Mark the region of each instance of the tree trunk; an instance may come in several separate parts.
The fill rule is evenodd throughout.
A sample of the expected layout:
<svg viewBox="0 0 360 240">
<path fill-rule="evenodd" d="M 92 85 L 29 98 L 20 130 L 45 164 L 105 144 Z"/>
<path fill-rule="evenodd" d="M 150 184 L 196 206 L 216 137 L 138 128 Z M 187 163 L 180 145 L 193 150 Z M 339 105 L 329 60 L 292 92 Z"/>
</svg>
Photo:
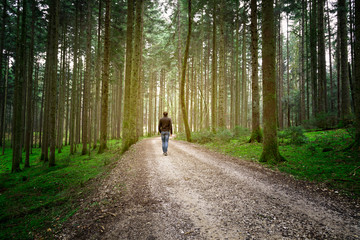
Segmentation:
<svg viewBox="0 0 360 240">
<path fill-rule="evenodd" d="M 313 117 L 317 116 L 318 110 L 318 93 L 317 72 L 317 49 L 316 51 L 317 40 L 316 35 L 317 37 L 316 23 L 317 9 L 316 4 L 317 0 L 312 0 L 312 5 L 310 21 L 310 43 L 311 63 L 311 75 L 312 89 L 313 109 L 312 107 Z"/>
<path fill-rule="evenodd" d="M 260 127 L 260 118 L 259 95 L 258 71 L 258 43 L 257 20 L 257 0 L 251 0 L 250 4 L 251 10 L 251 53 L 252 75 L 252 132 L 250 142 L 256 142 L 254 141 L 261 142 L 262 140 L 262 135 Z"/>
<path fill-rule="evenodd" d="M 302 7 L 301 28 L 301 41 L 300 62 L 300 111 L 300 123 L 303 123 L 306 118 L 305 99 L 305 62 L 305 20 L 305 12 L 306 4 L 305 0 L 302 0 Z"/>
<path fill-rule="evenodd" d="M 185 83 L 185 78 L 187 63 L 188 59 L 190 42 L 191 36 L 192 19 L 191 12 L 191 0 L 188 0 L 188 31 L 184 56 L 182 68 L 181 80 L 180 97 L 182 113 L 185 130 L 186 136 L 188 142 L 191 142 L 191 135 L 188 120 L 188 114 L 186 110 L 185 101 L 184 91 Z"/>
<path fill-rule="evenodd" d="M 244 9 L 243 14 L 243 29 L 242 48 L 242 126 L 245 128 L 247 128 L 247 108 L 248 104 L 247 89 L 247 84 L 246 65 L 246 14 Z"/>
<path fill-rule="evenodd" d="M 278 52 L 277 57 L 277 69 L 276 67 L 277 73 L 277 96 L 278 106 L 277 110 L 278 118 L 278 125 L 279 129 L 283 129 L 283 108 L 282 104 L 283 92 L 283 64 L 282 49 L 282 45 L 281 24 L 282 20 L 281 15 L 281 11 L 278 10 L 277 23 L 277 37 L 276 35 L 277 41 L 277 48 Z M 276 1 L 275 5 L 280 9 L 282 8 L 282 3 L 277 1 Z M 301 75 L 300 77 L 300 82 L 301 80 Z"/>
<path fill-rule="evenodd" d="M 2 83 L 3 92 L 2 96 L 4 97 L 2 100 L 2 106 L 1 116 L 0 137 L 0 146 L 4 145 L 3 139 L 3 135 L 6 135 L 3 131 L 5 122 L 5 113 L 4 109 L 6 108 L 5 104 L 4 104 L 6 100 L 5 97 L 5 79 L 3 75 L 3 53 L 5 37 L 6 24 L 7 20 L 7 0 L 3 0 L 3 7 L 2 20 L 1 29 L 2 29 L 0 37 L 0 83 Z"/>
<path fill-rule="evenodd" d="M 218 127 L 221 128 L 225 128 L 226 126 L 226 92 L 225 65 L 225 49 L 224 44 L 225 46 L 224 33 L 224 9 L 225 5 L 224 0 L 222 0 L 221 3 L 220 7 L 219 26 L 220 33 L 219 46 L 219 96 L 218 117 Z"/>
<path fill-rule="evenodd" d="M 55 158 L 56 136 L 56 109 L 57 87 L 57 64 L 58 42 L 58 29 L 59 21 L 58 14 L 59 0 L 51 0 L 50 10 L 52 8 L 50 11 L 51 20 L 49 25 L 51 30 L 49 32 L 51 35 L 49 45 L 49 50 L 51 50 L 49 57 L 50 57 L 49 62 L 49 72 L 48 77 L 49 75 L 50 91 L 50 103 L 49 133 L 50 153 L 49 162 L 49 166 L 55 166 Z"/>
<path fill-rule="evenodd" d="M 139 137 L 138 126 L 139 125 L 138 112 L 140 103 L 139 94 L 141 82 L 141 57 L 142 49 L 141 51 L 142 43 L 142 21 L 144 5 L 144 0 L 136 0 L 136 9 L 135 30 L 134 35 L 135 39 L 134 42 L 133 65 L 132 69 L 131 90 L 131 99 L 130 120 L 130 125 L 131 131 L 130 140 L 130 144 L 129 146 L 137 142 Z"/>
<path fill-rule="evenodd" d="M 27 80 L 28 78 L 26 109 L 26 122 L 25 143 L 25 149 L 26 153 L 25 162 L 25 167 L 30 167 L 29 157 L 30 157 L 31 138 L 31 134 L 33 127 L 32 106 L 33 100 L 32 102 L 33 96 L 32 98 L 33 86 L 33 69 L 34 55 L 35 21 L 35 17 L 34 13 L 36 8 L 35 3 L 34 1 L 31 1 L 31 7 L 33 14 L 32 13 L 31 30 L 31 40 L 29 54 L 28 75 Z"/>
<path fill-rule="evenodd" d="M 212 85 L 211 106 L 211 121 L 212 131 L 214 132 L 216 131 L 217 121 L 217 103 L 216 105 L 217 99 L 217 54 L 216 37 L 217 33 L 216 32 L 216 10 L 217 12 L 216 5 L 216 1 L 214 0 L 213 3 L 213 31 L 212 48 L 213 52 L 212 53 Z"/>
<path fill-rule="evenodd" d="M 87 154 L 88 148 L 87 150 L 88 138 L 89 140 L 87 132 L 88 134 L 87 128 L 88 130 L 89 116 L 88 112 L 89 110 L 89 105 L 90 99 L 89 92 L 91 79 L 91 18 L 92 14 L 91 13 L 92 1 L 87 1 L 87 29 L 86 50 L 86 66 L 84 83 L 83 94 L 84 98 L 83 96 L 82 129 L 82 144 L 83 146 L 82 151 L 82 155 L 83 155 Z"/>
<path fill-rule="evenodd" d="M 76 109 L 77 86 L 78 56 L 78 5 L 78 1 L 76 0 L 75 5 L 75 19 L 74 40 L 74 46 L 73 50 L 74 54 L 73 63 L 72 86 L 71 93 L 71 99 L 70 120 L 70 125 L 69 138 L 70 150 L 70 154 L 74 154 L 75 152 L 75 131 L 76 111 L 75 107 Z"/>
<path fill-rule="evenodd" d="M 122 151 L 125 152 L 130 146 L 129 142 L 130 134 L 130 130 L 131 126 L 130 126 L 131 92 L 131 85 L 132 77 L 131 79 L 132 67 L 132 59 L 133 37 L 133 33 L 134 11 L 134 0 L 129 0 L 127 4 L 128 8 L 127 11 L 127 22 L 126 45 L 126 60 L 125 79 L 125 83 L 124 106 L 124 113 L 123 124 L 122 129 L 123 127 L 123 131 Z"/>
<path fill-rule="evenodd" d="M 65 107 L 65 103 L 66 83 L 66 59 L 67 51 L 66 53 L 67 45 L 66 37 L 67 29 L 67 25 L 65 21 L 63 22 L 62 31 L 62 42 L 63 40 L 62 47 L 62 54 L 61 58 L 62 60 L 61 67 L 59 91 L 58 110 L 58 115 L 57 119 L 58 123 L 57 131 L 58 129 L 57 138 L 57 143 L 58 153 L 62 152 L 63 143 L 64 131 L 64 123 Z"/>
<path fill-rule="evenodd" d="M 151 136 L 153 132 L 152 128 L 153 124 L 152 122 L 153 116 L 153 111 L 154 105 L 153 107 L 153 102 L 154 96 L 153 98 L 154 90 L 154 73 L 153 71 L 150 75 L 149 84 L 149 103 L 148 126 L 148 136 Z"/>
<path fill-rule="evenodd" d="M 324 0 L 318 0 L 318 10 L 317 15 L 318 17 L 317 21 L 318 29 L 318 73 L 319 95 L 318 113 L 323 113 L 327 112 L 326 86 L 326 70 L 325 51 L 325 47 L 324 26 Z"/>
<path fill-rule="evenodd" d="M 105 22 L 104 45 L 103 71 L 102 76 L 102 85 L 101 108 L 101 112 L 100 135 L 100 145 L 98 153 L 104 152 L 107 148 L 107 137 L 108 105 L 108 98 L 109 76 L 109 64 L 110 58 L 109 60 L 110 36 L 110 0 L 106 0 Z"/>
<path fill-rule="evenodd" d="M 240 20 L 238 15 L 237 13 L 236 20 L 236 47 L 235 66 L 236 70 L 235 75 L 236 82 L 235 85 L 235 92 L 236 96 L 235 105 L 235 126 L 240 126 L 241 124 L 241 115 L 240 111 L 241 103 L 241 92 L 239 68 L 239 48 L 240 42 L 239 37 Z"/>
<path fill-rule="evenodd" d="M 289 127 L 291 126 L 290 115 L 290 60 L 289 43 L 289 36 L 288 25 L 289 27 L 288 21 L 289 17 L 287 15 L 287 43 L 286 41 L 287 49 L 287 127 Z"/>
<path fill-rule="evenodd" d="M 95 107 L 94 114 L 94 143 L 93 148 L 95 149 L 97 146 L 98 137 L 99 133 L 99 112 L 100 92 L 100 87 L 101 77 L 100 79 L 101 64 L 96 64 L 95 67 L 96 91 L 95 96 L 95 104 L 94 109 Z M 102 7 L 101 5 L 102 1 L 99 1 L 98 23 L 97 40 L 97 53 L 96 59 L 97 63 L 101 62 L 101 56 L 100 58 L 101 52 L 101 11 Z"/>
<path fill-rule="evenodd" d="M 340 40 L 341 70 L 341 117 L 344 121 L 349 118 L 351 113 L 350 94 L 349 82 L 348 65 L 348 53 L 347 46 L 348 48 L 347 35 L 347 11 L 346 7 L 345 0 L 338 0 L 338 12 L 339 18 L 340 36 Z"/>
<path fill-rule="evenodd" d="M 329 93 L 330 101 L 330 112 L 333 112 L 335 109 L 335 107 L 333 95 L 333 81 L 332 62 L 332 46 L 331 33 L 330 16 L 329 1 L 327 1 L 327 10 L 328 34 L 329 52 L 329 63 L 330 87 L 330 95 Z"/>
<path fill-rule="evenodd" d="M 274 13 L 273 0 L 263 0 L 262 5 L 262 12 L 263 16 L 262 25 L 262 34 L 263 38 L 262 45 L 262 51 L 263 63 L 262 67 L 263 73 L 263 116 L 264 132 L 263 151 L 260 160 L 261 162 L 276 163 L 282 160 L 279 152 L 277 138 L 277 119 L 276 108 L 277 104 L 276 99 L 276 85 L 275 62 L 276 49 L 274 31 Z"/>
<path fill-rule="evenodd" d="M 359 1 L 355 1 L 355 36 L 354 55 L 355 53 L 354 60 L 355 67 L 354 78 L 354 94 L 355 102 L 354 100 L 355 108 L 356 129 L 355 132 L 355 143 L 353 146 L 353 150 L 355 150 L 360 151 L 360 3 Z"/>
<path fill-rule="evenodd" d="M 21 29 L 21 34 L 18 38 L 15 64 L 16 62 L 15 77 L 14 102 L 13 103 L 13 134 L 12 138 L 13 146 L 12 172 L 16 172 L 20 171 L 20 164 L 22 156 L 22 150 L 23 126 L 22 122 L 23 106 L 23 86 L 24 84 L 26 71 L 24 71 L 25 67 L 26 53 L 26 47 L 25 49 L 26 41 L 26 21 L 27 1 L 23 1 L 23 7 Z M 20 27 L 20 21 L 19 23 L 20 16 L 20 12 L 18 7 L 18 14 L 17 35 L 19 35 Z"/>
<path fill-rule="evenodd" d="M 2 128 L 2 134 L 0 137 L 0 139 L 1 137 L 3 142 L 2 149 L 2 155 L 4 155 L 5 151 L 5 147 L 6 143 L 5 138 L 5 132 L 6 120 L 5 116 L 6 112 L 7 96 L 8 88 L 8 80 L 9 62 L 9 58 L 7 57 L 5 72 L 5 76 L 4 83 L 5 81 L 4 90 L 4 100 L 3 105 L 4 105 L 3 109 L 2 120 L 3 123 Z"/>
</svg>

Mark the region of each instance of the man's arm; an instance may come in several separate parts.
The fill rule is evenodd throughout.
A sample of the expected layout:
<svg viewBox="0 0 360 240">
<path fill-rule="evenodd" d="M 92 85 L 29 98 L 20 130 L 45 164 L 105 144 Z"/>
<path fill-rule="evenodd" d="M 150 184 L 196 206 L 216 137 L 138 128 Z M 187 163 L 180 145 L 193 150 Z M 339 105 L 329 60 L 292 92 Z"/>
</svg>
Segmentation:
<svg viewBox="0 0 360 240">
<path fill-rule="evenodd" d="M 170 118 L 170 133 L 172 136 L 172 120 Z"/>
<path fill-rule="evenodd" d="M 158 132 L 161 133 L 161 118 L 159 121 L 158 128 Z"/>
</svg>

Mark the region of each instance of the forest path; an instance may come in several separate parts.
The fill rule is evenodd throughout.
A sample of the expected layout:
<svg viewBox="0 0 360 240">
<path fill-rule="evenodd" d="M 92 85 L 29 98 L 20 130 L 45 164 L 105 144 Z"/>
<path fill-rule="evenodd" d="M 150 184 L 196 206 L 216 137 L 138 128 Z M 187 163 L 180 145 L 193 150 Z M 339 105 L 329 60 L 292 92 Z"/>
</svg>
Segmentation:
<svg viewBox="0 0 360 240">
<path fill-rule="evenodd" d="M 58 237 L 64 239 L 207 239 L 360 239 L 360 206 L 336 194 L 321 190 L 314 185 L 295 180 L 287 175 L 267 169 L 257 164 L 236 159 L 219 154 L 190 143 L 170 140 L 168 156 L 162 156 L 161 141 L 158 137 L 144 140 L 134 146 L 118 161 L 110 174 L 100 185 L 96 194 L 87 200 L 87 206 L 91 206 L 95 202 L 100 203 L 98 207 L 80 211 L 70 219 L 70 225 Z"/>
</svg>

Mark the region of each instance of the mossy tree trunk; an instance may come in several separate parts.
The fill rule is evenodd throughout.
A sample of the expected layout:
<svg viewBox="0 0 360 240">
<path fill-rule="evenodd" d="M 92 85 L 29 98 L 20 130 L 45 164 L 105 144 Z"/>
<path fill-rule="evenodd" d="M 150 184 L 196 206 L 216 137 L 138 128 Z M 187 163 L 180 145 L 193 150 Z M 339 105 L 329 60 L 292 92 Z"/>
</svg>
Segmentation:
<svg viewBox="0 0 360 240">
<path fill-rule="evenodd" d="M 311 65 L 311 72 L 312 94 L 312 101 L 313 99 L 312 106 L 312 112 L 314 117 L 317 115 L 318 111 L 318 93 L 317 72 L 317 51 L 316 47 L 317 43 L 317 37 L 316 39 L 317 33 L 316 25 L 317 7 L 317 0 L 312 0 L 311 12 L 310 19 L 310 43 Z"/>
<path fill-rule="evenodd" d="M 213 17 L 212 46 L 212 84 L 211 105 L 211 123 L 212 131 L 214 132 L 216 131 L 217 123 L 217 54 L 216 35 L 217 35 L 216 30 L 216 14 L 217 10 L 216 6 L 216 2 L 217 1 L 213 0 Z"/>
<path fill-rule="evenodd" d="M 236 42 L 235 59 L 235 70 L 236 68 L 235 79 L 236 83 L 235 84 L 235 110 L 235 126 L 240 126 L 241 124 L 241 115 L 240 111 L 241 97 L 241 86 L 240 82 L 239 63 L 239 48 L 240 42 L 239 38 L 240 36 L 239 31 L 240 25 L 240 21 L 239 12 L 236 16 L 236 23 L 235 21 L 236 27 L 236 35 L 235 33 L 236 38 Z M 239 5 L 238 1 L 236 5 Z"/>
<path fill-rule="evenodd" d="M 247 109 L 248 105 L 247 90 L 247 84 L 246 65 L 246 17 L 245 8 L 242 14 L 243 27 L 242 46 L 242 126 L 246 128 L 247 128 Z"/>
<path fill-rule="evenodd" d="M 318 6 L 317 4 L 318 10 L 317 14 L 318 18 L 317 20 L 318 30 L 318 77 L 319 91 L 318 112 L 321 113 L 325 113 L 327 110 L 326 85 L 327 87 L 326 80 L 326 70 L 325 49 L 325 45 L 324 24 L 324 0 L 318 0 Z"/>
<path fill-rule="evenodd" d="M 191 142 L 191 135 L 188 120 L 188 114 L 186 109 L 185 100 L 185 94 L 184 90 L 185 86 L 185 79 L 187 64 L 188 57 L 189 53 L 189 49 L 191 36 L 192 18 L 191 13 L 191 0 L 188 0 L 188 31 L 185 50 L 182 68 L 181 80 L 180 95 L 181 106 L 183 119 L 184 126 L 185 128 L 186 138 L 188 142 Z"/>
<path fill-rule="evenodd" d="M 1 109 L 1 116 L 0 137 L 0 146 L 4 146 L 2 145 L 6 143 L 4 142 L 3 141 L 3 137 L 5 134 L 3 131 L 5 124 L 5 107 L 6 109 L 5 102 L 6 102 L 5 95 L 5 78 L 3 72 L 3 53 L 5 38 L 5 34 L 7 18 L 7 0 L 3 0 L 2 25 L 1 23 L 0 45 L 0 83 L 2 83 L 3 92 L 2 96 L 3 96 L 2 100 Z"/>
<path fill-rule="evenodd" d="M 128 141 L 129 146 L 136 143 L 138 140 L 137 128 L 138 114 L 138 107 L 140 103 L 140 99 L 138 99 L 138 94 L 140 90 L 141 79 L 140 76 L 141 71 L 140 67 L 141 61 L 141 48 L 142 28 L 141 30 L 142 24 L 142 14 L 144 6 L 144 0 L 136 0 L 136 13 L 134 39 L 134 50 L 132 64 L 131 82 L 130 97 L 130 111 L 129 128 L 130 126 L 128 140 L 125 139 L 125 141 Z"/>
<path fill-rule="evenodd" d="M 355 45 L 354 54 L 355 54 L 354 58 L 355 68 L 354 79 L 354 83 L 355 111 L 356 122 L 355 143 L 353 149 L 359 151 L 360 151 L 360 3 L 359 1 L 355 1 Z"/>
<path fill-rule="evenodd" d="M 18 38 L 16 55 L 15 62 L 16 64 L 14 97 L 13 108 L 13 130 L 12 137 L 13 145 L 12 172 L 16 172 L 20 171 L 20 164 L 22 156 L 22 149 L 23 127 L 22 121 L 23 107 L 23 88 L 26 77 L 25 71 L 22 70 L 25 69 L 26 51 L 25 44 L 26 46 L 26 19 L 27 5 L 27 1 L 23 1 L 23 6 L 21 28 L 20 28 L 20 15 L 19 6 L 17 12 L 18 12 L 17 21 L 17 32 Z M 20 33 L 20 29 L 21 29 L 21 35 Z"/>
<path fill-rule="evenodd" d="M 258 44 L 257 21 L 257 0 L 251 0 L 250 6 L 251 8 L 251 53 L 252 75 L 252 132 L 250 142 L 256 142 L 254 141 L 261 142 L 262 140 L 262 135 L 260 127 L 260 117 L 259 94 L 258 71 Z"/>
<path fill-rule="evenodd" d="M 273 0 L 264 0 L 262 3 L 262 34 L 263 38 L 262 45 L 262 51 L 263 63 L 262 67 L 263 75 L 263 116 L 264 132 L 263 151 L 260 160 L 261 162 L 276 163 L 282 160 L 278 149 L 277 134 L 277 117 L 276 110 L 277 106 L 276 97 L 276 86 L 275 63 L 275 53 L 276 49 L 274 31 L 274 13 Z"/>
<path fill-rule="evenodd" d="M 90 98 L 89 93 L 90 86 L 91 70 L 91 13 L 92 1 L 87 0 L 87 28 L 86 49 L 86 66 L 84 83 L 83 90 L 83 102 L 82 123 L 82 144 L 83 146 L 82 151 L 82 155 L 83 155 L 87 154 L 88 134 L 88 120 L 89 116 L 88 112 L 89 108 L 89 102 Z"/>
<path fill-rule="evenodd" d="M 64 135 L 64 125 L 65 105 L 66 83 L 66 65 L 67 63 L 66 58 L 67 52 L 66 54 L 67 44 L 66 38 L 67 28 L 67 24 L 64 20 L 62 26 L 62 37 L 61 66 L 60 76 L 59 93 L 58 107 L 57 128 L 57 143 L 58 153 L 62 152 L 63 141 Z"/>
<path fill-rule="evenodd" d="M 131 94 L 131 83 L 132 63 L 133 33 L 134 11 L 134 0 L 129 0 L 127 4 L 127 21 L 126 44 L 126 58 L 125 79 L 125 83 L 124 104 L 124 108 L 123 129 L 122 134 L 123 132 L 122 151 L 127 151 L 130 146 L 129 140 L 130 136 L 130 112 L 131 104 L 130 106 Z"/>
<path fill-rule="evenodd" d="M 94 117 L 93 115 L 94 123 L 94 131 L 93 135 L 94 139 L 94 144 L 93 146 L 94 150 L 97 146 L 97 144 L 99 133 L 99 110 L 100 90 L 100 86 L 101 80 L 100 76 L 101 68 L 101 64 L 96 64 L 95 67 L 95 77 L 96 85 L 95 94 L 94 113 Z M 102 1 L 99 1 L 98 19 L 97 34 L 97 41 L 96 58 L 96 62 L 99 63 L 101 58 L 101 31 L 102 5 Z"/>
<path fill-rule="evenodd" d="M 49 141 L 50 149 L 49 166 L 55 166 L 55 159 L 56 137 L 56 109 L 57 87 L 57 71 L 58 57 L 57 59 L 58 51 L 58 35 L 59 17 L 58 13 L 59 5 L 59 0 L 52 0 L 50 7 L 53 10 L 50 10 L 51 22 L 50 30 L 49 34 L 51 34 L 49 46 L 49 50 L 51 51 L 49 55 L 50 59 L 49 60 L 49 73 L 50 95 L 50 109 L 49 115 L 50 113 L 49 124 Z"/>
<path fill-rule="evenodd" d="M 104 44 L 104 56 L 103 61 L 102 84 L 101 107 L 101 112 L 100 135 L 100 146 L 98 152 L 99 153 L 105 152 L 103 151 L 107 149 L 107 130 L 108 112 L 109 78 L 109 66 L 110 61 L 109 57 L 110 39 L 110 0 L 106 0 L 105 13 L 105 21 Z"/>
<path fill-rule="evenodd" d="M 70 119 L 69 138 L 70 150 L 70 154 L 74 154 L 75 152 L 75 128 L 76 112 L 75 107 L 76 109 L 77 84 L 78 61 L 78 1 L 76 0 L 75 3 L 75 18 L 74 39 L 74 47 L 73 51 L 74 56 L 73 65 L 72 84 L 71 93 L 71 98 Z"/>
<path fill-rule="evenodd" d="M 219 26 L 220 35 L 219 44 L 219 79 L 218 77 L 219 83 L 219 95 L 218 116 L 218 127 L 221 128 L 225 128 L 226 126 L 226 96 L 227 98 L 226 89 L 225 67 L 225 48 L 224 17 L 224 11 L 225 5 L 224 0 L 220 2 Z"/>
<path fill-rule="evenodd" d="M 347 33 L 347 17 L 346 0 L 338 0 L 338 9 L 340 37 L 340 44 L 341 78 L 341 119 L 346 120 L 351 113 L 350 94 L 348 64 L 348 53 L 347 46 L 348 48 Z"/>
<path fill-rule="evenodd" d="M 26 111 L 25 144 L 25 149 L 26 153 L 25 162 L 25 167 L 30 167 L 30 163 L 29 161 L 30 157 L 31 139 L 31 135 L 33 128 L 33 119 L 32 114 L 33 116 L 32 110 L 33 96 L 32 98 L 33 92 L 33 79 L 32 74 L 33 76 L 34 51 L 35 21 L 36 19 L 34 14 L 32 14 L 31 29 L 31 36 L 29 54 L 28 78 L 27 95 L 26 107 Z M 31 8 L 33 13 L 34 13 L 35 6 L 35 2 L 31 0 Z"/>
</svg>

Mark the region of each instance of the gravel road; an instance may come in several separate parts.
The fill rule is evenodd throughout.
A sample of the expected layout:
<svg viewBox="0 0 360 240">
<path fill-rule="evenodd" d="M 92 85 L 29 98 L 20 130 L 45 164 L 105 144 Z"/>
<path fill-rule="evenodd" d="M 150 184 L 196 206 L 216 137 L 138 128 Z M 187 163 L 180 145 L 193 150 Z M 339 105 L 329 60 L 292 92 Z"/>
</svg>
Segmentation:
<svg viewBox="0 0 360 240">
<path fill-rule="evenodd" d="M 219 154 L 190 143 L 170 140 L 168 156 L 163 156 L 161 150 L 161 141 L 159 137 L 144 140 L 136 144 L 116 164 L 108 177 L 99 182 L 97 191 L 83 201 L 79 211 L 67 222 L 56 238 L 65 239 L 187 239 L 360 239 L 360 207 L 358 202 L 350 200 L 335 193 L 306 182 L 295 180 L 289 176 L 263 167 L 255 163 L 244 161 Z"/>
</svg>

